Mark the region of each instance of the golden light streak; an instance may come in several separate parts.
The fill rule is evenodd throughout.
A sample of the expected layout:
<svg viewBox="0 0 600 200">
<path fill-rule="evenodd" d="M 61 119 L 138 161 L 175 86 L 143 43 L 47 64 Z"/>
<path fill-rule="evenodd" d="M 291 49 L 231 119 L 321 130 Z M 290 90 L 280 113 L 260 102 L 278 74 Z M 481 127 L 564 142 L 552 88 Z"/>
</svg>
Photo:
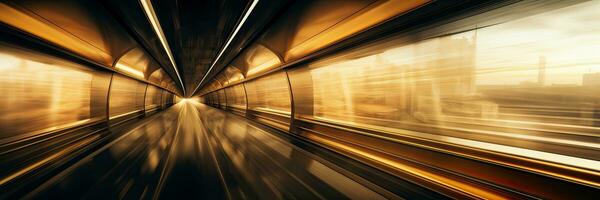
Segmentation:
<svg viewBox="0 0 600 200">
<path fill-rule="evenodd" d="M 389 166 L 437 184 L 441 186 L 448 187 L 453 190 L 459 191 L 483 199 L 506 199 L 506 198 L 497 194 L 457 181 L 426 171 L 420 168 L 413 167 L 390 159 L 373 154 L 363 150 L 330 140 L 314 134 L 307 134 L 306 137 L 317 142 L 352 153 Z"/>
<path fill-rule="evenodd" d="M 0 180 L 0 185 L 3 185 L 39 167 L 52 161 L 73 151 L 85 146 L 94 141 L 100 137 L 99 135 L 95 135 L 90 137 L 86 138 L 81 141 L 74 144 L 58 152 L 47 157 L 28 166 L 8 176 L 1 179 Z"/>
<path fill-rule="evenodd" d="M 266 62 L 263 63 L 248 70 L 247 75 L 247 76 L 251 76 L 257 74 L 261 72 L 264 72 L 270 69 L 273 69 L 273 67 L 278 65 L 281 63 L 277 57 L 270 59 Z"/>
<path fill-rule="evenodd" d="M 285 73 L 281 72 L 278 72 L 249 82 L 245 84 L 247 95 L 248 103 L 248 108 L 256 110 L 262 110 L 269 111 L 277 113 L 284 113 L 284 115 L 290 115 L 290 96 L 288 84 Z"/>
<path fill-rule="evenodd" d="M 125 72 L 128 74 L 129 74 L 133 75 L 142 79 L 144 79 L 144 73 L 126 65 L 118 62 L 115 66 L 116 68 Z"/>
<path fill-rule="evenodd" d="M 503 155 L 513 157 L 519 159 L 525 159 L 531 162 L 540 163 L 544 165 L 550 165 L 559 168 L 567 169 L 571 171 L 577 171 L 595 176 L 600 176 L 600 162 L 598 161 L 575 157 L 539 151 L 490 143 L 439 135 L 405 130 L 400 131 L 390 128 L 353 124 L 353 126 L 357 126 L 368 129 L 388 132 L 411 137 L 428 139 L 436 141 L 441 141 L 460 146 L 476 149 L 482 149 L 502 153 Z M 554 173 L 547 171 L 520 165 L 516 165 L 512 163 L 500 162 L 496 160 L 480 157 L 476 157 L 476 159 L 510 166 L 562 178 L 579 182 L 597 187 L 600 187 L 600 183 Z M 341 124 L 349 124 L 346 122 L 336 120 L 321 118 L 316 118 L 323 121 L 329 121 Z M 470 155 L 466 155 L 459 152 L 447 152 L 451 154 L 460 154 L 466 157 L 471 157 Z"/>
<path fill-rule="evenodd" d="M 109 117 L 109 120 L 112 119 L 118 118 L 124 116 L 132 114 L 141 111 L 139 110 L 135 110 L 130 112 L 129 112 L 113 116 Z"/>
<path fill-rule="evenodd" d="M 444 142 L 448 143 L 472 148 L 481 149 L 513 155 L 521 157 L 525 157 L 537 160 L 566 165 L 568 165 L 582 169 L 588 169 L 593 171 L 586 170 L 586 173 L 591 173 L 600 176 L 600 161 L 593 160 L 558 154 L 510 146 L 491 143 L 460 138 L 453 137 L 407 130 L 398 130 L 393 128 L 358 125 L 361 126 L 368 127 L 368 129 L 384 131 L 417 138 L 421 138 Z M 323 119 L 329 121 L 334 121 L 330 119 Z M 337 122 L 344 123 L 341 120 Z M 599 184 L 594 184 L 599 186 Z"/>
<path fill-rule="evenodd" d="M 233 33 L 224 46 L 221 50 L 217 57 L 213 60 L 212 64 L 200 82 L 196 87 L 192 93 L 192 95 L 194 94 L 199 87 L 203 82 L 207 76 L 211 71 L 220 58 L 231 42 L 235 37 L 239 30 L 243 25 L 255 7 L 259 1 L 260 0 L 253 0 L 253 1 L 249 8 L 244 15 L 240 22 L 236 27 L 236 28 Z"/>
<path fill-rule="evenodd" d="M 46 21 L 37 17 L 33 14 L 25 12 L 16 8 L 10 6 L 3 2 L 0 2 L 0 21 L 18 29 L 36 36 L 51 43 L 59 46 L 92 60 L 100 62 L 108 66 L 112 64 L 112 57 L 105 52 L 82 40 L 70 33 Z"/>
<path fill-rule="evenodd" d="M 2 138 L 10 140 L 34 135 L 43 131 L 50 131 L 70 125 L 77 125 L 76 121 L 84 124 L 88 119 L 96 117 L 90 115 L 91 93 L 90 88 L 94 79 L 93 74 L 86 70 L 80 68 L 81 66 L 51 57 L 47 57 L 9 48 L 1 48 L 0 53 L 0 90 L 0 127 Z"/>
<path fill-rule="evenodd" d="M 160 41 L 168 56 L 174 70 L 175 71 L 180 83 L 181 84 L 184 95 L 186 91 L 180 75 L 178 69 L 165 36 L 163 32 L 159 21 L 155 13 L 152 5 L 150 0 L 140 0 L 141 3 L 144 9 L 144 13 L 145 13 Z"/>
<path fill-rule="evenodd" d="M 292 48 L 284 54 L 285 62 L 296 59 L 309 54 L 332 44 L 352 35 L 398 15 L 416 8 L 431 1 L 428 0 L 413 0 L 409 1 L 403 0 L 389 0 L 378 4 L 373 7 L 369 8 L 365 12 L 360 12 L 348 18 L 308 40 Z"/>
</svg>

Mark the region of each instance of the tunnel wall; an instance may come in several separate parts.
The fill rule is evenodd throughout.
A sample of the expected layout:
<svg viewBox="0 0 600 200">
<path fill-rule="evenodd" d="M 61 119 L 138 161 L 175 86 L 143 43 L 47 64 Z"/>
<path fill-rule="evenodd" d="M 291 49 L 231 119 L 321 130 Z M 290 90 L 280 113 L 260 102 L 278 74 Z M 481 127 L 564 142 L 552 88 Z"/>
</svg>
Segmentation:
<svg viewBox="0 0 600 200">
<path fill-rule="evenodd" d="M 567 66 L 586 66 L 587 61 L 597 60 L 592 54 L 574 56 L 568 49 L 596 49 L 600 47 L 587 33 L 536 35 L 561 30 L 582 30 L 590 26 L 583 24 L 556 27 L 550 26 L 539 28 L 538 24 L 552 24 L 554 20 L 569 18 L 573 20 L 587 6 L 599 6 L 595 3 L 577 4 L 525 2 L 518 4 L 429 24 L 412 31 L 401 31 L 314 59 L 287 65 L 281 61 L 272 62 L 267 59 L 252 65 L 252 58 L 245 56 L 246 64 L 235 61 L 201 91 L 201 101 L 206 104 L 229 111 L 317 144 L 401 177 L 418 182 L 447 194 L 467 194 L 485 198 L 510 197 L 516 193 L 538 197 L 560 197 L 564 189 L 590 194 L 600 186 L 600 182 L 595 178 L 598 154 L 590 148 L 594 143 L 574 143 L 597 140 L 599 89 L 591 83 L 597 67 L 588 67 L 589 71 L 567 75 Z M 248 52 L 274 58 L 283 53 L 258 46 L 264 41 L 260 40 Z M 262 69 L 263 73 L 256 73 L 251 69 Z M 549 50 L 550 46 L 561 50 Z"/>
<path fill-rule="evenodd" d="M 40 186 L 44 180 L 59 173 L 82 156 L 91 153 L 128 130 L 128 125 L 140 122 L 143 118 L 173 105 L 174 97 L 181 94 L 171 77 L 151 55 L 103 8 L 100 1 L 1 1 L 0 6 L 0 161 L 0 190 L 7 192 L 1 196 L 17 193 L 23 195 Z"/>
<path fill-rule="evenodd" d="M 121 74 L 89 66 L 28 49 L 22 48 L 5 43 L 0 43 L 0 50 L 1 62 L 0 73 L 0 128 L 2 134 L 0 140 L 7 142 L 66 129 L 104 122 L 120 120 L 155 110 L 165 108 L 173 104 L 173 93 L 162 88 L 126 76 Z"/>
<path fill-rule="evenodd" d="M 107 122 L 111 124 L 119 123 L 131 118 L 165 108 L 172 105 L 175 94 L 180 95 L 175 83 L 160 65 L 109 13 L 100 2 L 59 1 L 55 2 L 35 1 L 2 1 L 0 5 L 0 30 L 1 34 L 0 51 L 0 73 L 0 130 L 3 143 L 77 127 L 82 127 Z"/>
<path fill-rule="evenodd" d="M 40 181 L 58 172 L 77 158 L 98 148 L 126 128 L 119 125 L 138 122 L 144 117 L 173 105 L 175 94 L 167 89 L 141 79 L 137 79 L 127 74 L 94 65 L 64 54 L 30 38 L 25 38 L 20 34 L 2 29 L 0 48 L 0 156 L 1 163 L 0 182 L 1 187 L 12 194 L 16 191 L 27 192 L 40 185 Z"/>
</svg>

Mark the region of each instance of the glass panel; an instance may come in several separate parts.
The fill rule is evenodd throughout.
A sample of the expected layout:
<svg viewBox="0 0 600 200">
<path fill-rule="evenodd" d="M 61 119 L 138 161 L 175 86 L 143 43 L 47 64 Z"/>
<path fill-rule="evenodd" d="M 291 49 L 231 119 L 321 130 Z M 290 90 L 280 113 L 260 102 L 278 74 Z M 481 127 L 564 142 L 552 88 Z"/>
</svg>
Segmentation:
<svg viewBox="0 0 600 200">
<path fill-rule="evenodd" d="M 172 104 L 173 104 L 174 95 L 172 93 L 168 92 L 165 91 L 165 101 L 167 106 L 168 106 Z M 199 100 L 196 96 L 196 98 L 192 98 L 199 102 Z"/>
<path fill-rule="evenodd" d="M 146 92 L 145 109 L 147 110 L 155 108 L 160 105 L 160 89 L 152 85 L 148 85 L 147 91 Z"/>
<path fill-rule="evenodd" d="M 161 101 L 163 108 L 166 108 L 168 101 L 169 93 L 167 91 L 163 90 L 161 90 L 162 92 L 161 91 L 162 95 L 162 103 Z"/>
<path fill-rule="evenodd" d="M 109 107 L 109 115 L 111 119 L 117 117 L 132 113 L 143 109 L 144 101 L 144 95 L 146 87 L 146 84 L 136 80 L 122 76 L 114 73 L 111 86 Z"/>
<path fill-rule="evenodd" d="M 211 105 L 215 106 L 219 104 L 219 100 L 217 94 L 216 96 L 216 92 L 211 92 L 213 93 L 209 93 L 209 96 L 211 101 Z"/>
<path fill-rule="evenodd" d="M 416 131 L 423 137 L 430 133 L 530 148 L 537 148 L 556 153 L 583 156 L 600 160 L 599 155 L 582 150 L 586 148 L 597 149 L 597 137 L 600 131 L 600 17 L 597 13 L 600 8 L 600 2 L 594 1 L 554 10 L 478 30 L 418 41 L 408 42 L 406 37 L 371 46 L 314 63 L 289 71 L 293 89 L 298 117 L 353 125 L 408 134 L 414 133 L 406 130 Z M 554 148 L 560 145 L 573 145 L 584 148 L 558 150 Z M 266 95 L 276 96 L 268 94 L 250 95 L 253 107 L 257 107 L 256 99 Z M 535 144 L 554 144 L 545 149 Z M 269 87 L 260 85 L 248 91 Z"/>
<path fill-rule="evenodd" d="M 168 99 L 168 92 L 164 90 L 162 90 L 162 97 L 161 95 L 162 99 L 162 104 L 163 108 L 166 108 L 166 106 L 168 102 L 167 103 Z"/>
<path fill-rule="evenodd" d="M 209 93 L 206 95 L 208 102 L 208 104 L 211 105 L 213 104 L 213 100 L 214 101 L 211 93 Z"/>
<path fill-rule="evenodd" d="M 105 74 L 93 71 L 82 66 L 52 57 L 14 49 L 0 43 L 0 139 L 22 136 L 26 133 L 40 133 L 55 130 L 65 126 L 85 123 L 90 121 L 94 118 L 103 118 L 106 112 L 105 107 L 92 100 L 92 96 L 106 99 L 108 81 Z"/>
<path fill-rule="evenodd" d="M 253 110 L 260 111 L 275 112 L 277 113 L 289 115 L 291 110 L 290 105 L 290 100 L 288 83 L 286 77 L 285 72 L 278 72 L 246 83 L 246 87 L 248 94 L 248 107 Z"/>
<path fill-rule="evenodd" d="M 160 88 L 156 94 L 157 102 L 157 106 L 158 104 L 159 108 L 163 108 L 165 104 L 165 99 L 164 94 L 165 96 L 164 92 L 165 94 L 164 90 L 161 89 Z"/>
<path fill-rule="evenodd" d="M 233 86 L 226 89 L 227 99 L 227 106 L 232 107 L 240 109 L 246 109 L 246 99 L 245 92 L 243 86 L 243 84 L 240 84 Z"/>
<path fill-rule="evenodd" d="M 223 108 L 227 107 L 226 106 L 227 101 L 227 97 L 224 90 L 222 89 L 220 90 L 218 90 L 217 93 L 219 97 L 219 105 Z"/>
</svg>

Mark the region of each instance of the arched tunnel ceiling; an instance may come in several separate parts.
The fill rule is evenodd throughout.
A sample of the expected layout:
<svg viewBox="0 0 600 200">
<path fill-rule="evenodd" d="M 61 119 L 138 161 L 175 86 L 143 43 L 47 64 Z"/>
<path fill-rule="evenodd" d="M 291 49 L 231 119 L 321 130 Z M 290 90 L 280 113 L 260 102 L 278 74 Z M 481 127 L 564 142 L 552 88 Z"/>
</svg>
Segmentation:
<svg viewBox="0 0 600 200">
<path fill-rule="evenodd" d="M 249 0 L 182 0 L 164 1 L 150 0 L 171 51 L 185 89 L 185 94 L 190 97 L 193 92 L 207 72 L 228 39 L 253 1 Z M 177 82 L 178 78 L 177 74 L 173 68 L 165 50 L 147 17 L 139 0 L 110 0 L 105 2 L 106 6 L 113 14 L 147 51 L 151 53 L 170 76 Z M 233 40 L 225 52 L 218 61 L 211 73 L 217 72 L 245 46 L 280 9 L 286 1 L 275 1 L 261 0 Z"/>
<path fill-rule="evenodd" d="M 113 15 L 137 41 L 143 47 L 152 55 L 183 92 L 185 96 L 197 95 L 199 90 L 207 86 L 216 75 L 235 60 L 246 60 L 257 56 L 245 55 L 262 45 L 270 50 L 274 57 L 279 59 L 278 64 L 292 61 L 382 22 L 430 2 L 426 0 L 410 1 L 345 0 L 319 1 L 244 0 L 176 0 L 170 1 L 148 0 L 108 0 L 104 4 Z M 272 62 L 252 62 L 252 71 L 245 66 L 234 63 L 235 67 L 244 68 L 244 76 L 257 74 L 273 67 L 264 65 Z M 240 58 L 246 56 L 248 59 Z"/>
<path fill-rule="evenodd" d="M 213 61 L 235 27 L 239 18 L 248 4 L 248 1 L 232 0 L 209 0 L 205 1 L 187 0 L 179 0 L 175 1 L 154 1 L 155 11 L 172 51 L 176 63 L 179 68 L 186 90 L 186 94 L 190 94 L 197 84 L 208 70 Z"/>
</svg>

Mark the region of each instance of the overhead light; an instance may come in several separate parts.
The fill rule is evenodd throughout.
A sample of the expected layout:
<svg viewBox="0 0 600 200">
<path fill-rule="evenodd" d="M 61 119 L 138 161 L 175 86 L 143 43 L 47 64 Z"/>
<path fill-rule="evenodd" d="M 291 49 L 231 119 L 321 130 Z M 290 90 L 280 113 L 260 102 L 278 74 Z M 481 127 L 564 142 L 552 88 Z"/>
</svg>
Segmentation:
<svg viewBox="0 0 600 200">
<path fill-rule="evenodd" d="M 130 74 L 134 75 L 143 79 L 144 77 L 144 73 L 129 66 L 118 62 L 115 67 L 118 69 L 123 71 L 129 74 Z"/>
<path fill-rule="evenodd" d="M 160 25 L 159 21 L 157 17 L 150 1 L 151 0 L 140 0 L 141 3 L 145 13 L 152 26 L 160 41 L 167 54 L 173 68 L 176 73 L 177 76 L 182 87 L 183 92 L 184 96 L 186 91 L 180 75 L 168 44 L 165 36 Z"/>
<path fill-rule="evenodd" d="M 231 35 L 221 50 L 216 58 L 212 63 L 206 74 L 204 76 L 200 82 L 196 87 L 192 93 L 192 95 L 194 94 L 199 87 L 203 82 L 207 76 L 211 71 L 220 58 L 231 42 L 235 37 L 238 32 L 243 25 L 246 20 L 251 13 L 258 2 L 260 0 L 254 0 L 247 11 L 246 12 L 240 22 L 234 30 L 233 34 Z"/>
</svg>

